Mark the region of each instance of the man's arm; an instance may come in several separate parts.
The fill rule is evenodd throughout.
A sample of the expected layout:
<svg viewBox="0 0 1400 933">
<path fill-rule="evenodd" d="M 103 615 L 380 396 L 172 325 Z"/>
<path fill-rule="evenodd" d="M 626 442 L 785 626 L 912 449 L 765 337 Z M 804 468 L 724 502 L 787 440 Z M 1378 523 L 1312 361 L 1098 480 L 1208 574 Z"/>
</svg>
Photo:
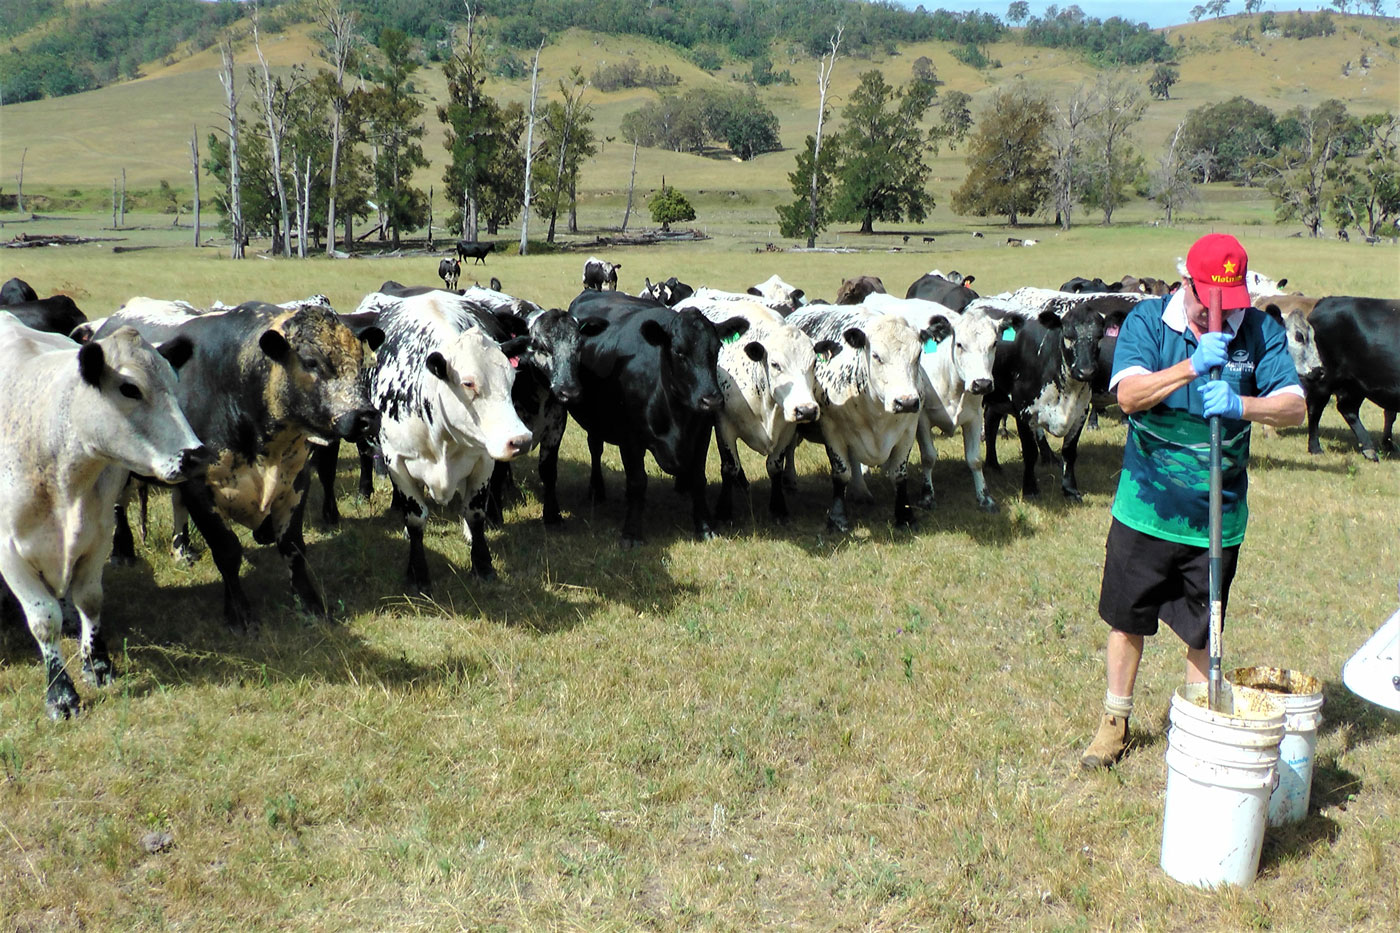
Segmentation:
<svg viewBox="0 0 1400 933">
<path fill-rule="evenodd" d="M 1122 377 L 1116 388 L 1118 405 L 1125 415 L 1151 409 L 1175 391 L 1193 381 L 1197 377 L 1191 361 L 1183 360 L 1164 370 L 1147 373 L 1136 373 Z"/>
<path fill-rule="evenodd" d="M 1244 419 L 1277 427 L 1291 427 L 1301 425 L 1306 417 L 1306 403 L 1302 396 L 1289 391 L 1285 391 L 1265 397 L 1242 397 Z"/>
</svg>

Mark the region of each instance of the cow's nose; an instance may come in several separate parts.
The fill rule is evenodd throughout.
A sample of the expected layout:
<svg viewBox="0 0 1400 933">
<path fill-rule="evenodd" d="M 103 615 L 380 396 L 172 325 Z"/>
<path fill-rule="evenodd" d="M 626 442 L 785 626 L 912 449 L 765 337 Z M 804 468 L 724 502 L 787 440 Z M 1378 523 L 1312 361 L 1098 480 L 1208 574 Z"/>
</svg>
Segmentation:
<svg viewBox="0 0 1400 933">
<path fill-rule="evenodd" d="M 795 407 L 794 412 L 794 419 L 796 423 L 809 423 L 817 420 L 819 413 L 818 405 L 812 404 L 804 404 Z"/>
<path fill-rule="evenodd" d="M 904 413 L 917 412 L 919 409 L 919 399 L 917 395 L 907 395 L 896 398 L 894 402 L 894 413 Z"/>
<path fill-rule="evenodd" d="M 202 474 L 215 459 L 214 452 L 204 445 L 183 450 L 180 455 L 179 462 L 179 471 L 182 477 L 189 478 Z"/>
<path fill-rule="evenodd" d="M 993 386 L 993 380 L 986 378 L 972 380 L 969 387 L 972 394 L 981 395 L 985 394 L 991 390 Z"/>
<path fill-rule="evenodd" d="M 556 388 L 554 393 L 559 400 L 564 403 L 570 402 L 576 399 L 580 396 L 581 392 L 580 386 L 576 383 L 571 383 Z"/>
<path fill-rule="evenodd" d="M 335 426 L 337 436 L 342 439 L 352 441 L 372 438 L 378 435 L 382 415 L 371 407 L 350 412 L 337 419 Z"/>
<path fill-rule="evenodd" d="M 723 404 L 723 396 L 714 392 L 701 397 L 699 407 L 701 411 L 710 412 L 718 410 Z"/>
<path fill-rule="evenodd" d="M 1322 367 L 1318 366 L 1313 368 L 1306 374 L 1302 377 L 1310 381 L 1317 381 L 1322 379 L 1325 373 Z"/>
<path fill-rule="evenodd" d="M 533 439 L 531 434 L 527 432 L 515 436 L 507 440 L 505 447 L 508 455 L 507 459 L 523 454 L 529 450 L 532 444 Z"/>
</svg>

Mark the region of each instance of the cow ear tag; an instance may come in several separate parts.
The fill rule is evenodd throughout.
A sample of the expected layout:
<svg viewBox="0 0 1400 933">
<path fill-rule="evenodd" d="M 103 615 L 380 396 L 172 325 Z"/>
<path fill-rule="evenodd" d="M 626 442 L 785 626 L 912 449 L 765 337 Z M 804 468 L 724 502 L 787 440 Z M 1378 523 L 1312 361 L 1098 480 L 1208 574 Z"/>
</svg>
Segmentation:
<svg viewBox="0 0 1400 933">
<path fill-rule="evenodd" d="M 925 354 L 930 354 L 935 353 L 940 342 L 939 340 L 932 338 L 924 340 L 922 351 Z"/>
<path fill-rule="evenodd" d="M 736 343 L 742 335 L 738 333 L 735 333 L 722 340 L 722 343 L 726 345 Z"/>
<path fill-rule="evenodd" d="M 1008 326 L 1003 331 L 1001 335 L 1002 340 L 1010 341 L 1015 339 L 1016 332 L 1014 327 Z"/>
</svg>

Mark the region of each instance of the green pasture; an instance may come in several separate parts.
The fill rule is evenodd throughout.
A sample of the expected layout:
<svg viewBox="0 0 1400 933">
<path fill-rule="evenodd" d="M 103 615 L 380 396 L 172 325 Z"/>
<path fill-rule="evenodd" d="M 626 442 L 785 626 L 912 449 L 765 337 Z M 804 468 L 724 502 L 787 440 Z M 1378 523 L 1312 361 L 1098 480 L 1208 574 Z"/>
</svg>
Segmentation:
<svg viewBox="0 0 1400 933">
<path fill-rule="evenodd" d="M 459 523 L 444 512 L 427 530 L 433 600 L 402 596 L 406 546 L 382 478 L 369 502 L 354 501 L 351 457 L 340 464 L 341 528 L 308 523 L 309 562 L 334 619 L 309 618 L 292 607 L 280 558 L 245 532 L 244 584 L 263 622 L 259 637 L 234 637 L 222 624 L 221 584 L 207 555 L 190 567 L 168 557 L 169 500 L 155 494 L 140 566 L 107 572 L 104 627 L 120 677 L 110 688 L 79 687 L 88 708 L 74 722 L 48 722 L 35 644 L 23 625 L 7 619 L 0 641 L 0 930 L 215 930 L 1390 930 L 1400 912 L 1400 720 L 1354 698 L 1340 685 L 1340 665 L 1397 606 L 1397 462 L 1364 462 L 1339 416 L 1326 415 L 1321 456 L 1308 456 L 1301 428 L 1255 435 L 1251 525 L 1225 631 L 1226 666 L 1272 664 L 1318 675 L 1326 692 L 1310 814 L 1298 827 L 1268 832 L 1258 882 L 1246 891 L 1197 892 L 1159 872 L 1167 702 L 1184 669 L 1173 635 L 1148 641 L 1128 758 L 1110 773 L 1082 774 L 1076 759 L 1098 721 L 1105 630 L 1094 609 L 1123 431 L 1111 417 L 1080 443 L 1081 505 L 1064 502 L 1054 469 L 1042 464 L 1040 499 L 1021 498 L 1019 445 L 1000 440 L 1004 473 L 988 475 L 999 513 L 977 512 L 957 438 L 939 440 L 938 505 L 911 533 L 891 529 L 892 487 L 879 477 L 846 537 L 824 530 L 829 491 L 824 454 L 804 445 L 790 525 L 772 525 L 761 462 L 745 456 L 752 496 L 722 540 L 697 544 L 668 477 L 652 471 L 644 548 L 620 551 L 621 470 L 608 451 L 609 500 L 588 504 L 586 448 L 576 427 L 566 435 L 559 490 L 567 527 L 543 529 L 532 455 L 515 467 L 523 493 L 489 537 L 500 579 L 470 580 Z M 865 238 L 837 230 L 822 241 L 852 252 L 766 252 L 765 212 L 703 196 L 709 241 L 597 251 L 623 263 L 622 287 L 635 292 L 645 274 L 739 290 L 774 273 L 825 298 L 851 273 L 878 274 L 897 293 L 931 267 L 974 274 L 982 294 L 1085 275 L 1171 275 L 1197 233 L 1221 228 L 1242 236 L 1254 267 L 1312 294 L 1400 295 L 1396 248 L 1300 240 L 1212 197 L 1184 227 L 977 228 L 943 217 L 904 245 L 899 231 Z M 260 242 L 241 263 L 160 215 L 128 215 L 127 229 L 111 231 L 109 214 L 33 220 L 4 216 L 5 230 L 124 237 L 87 246 L 0 250 L 0 275 L 69 294 L 94 318 L 141 294 L 203 303 L 325 295 L 347 312 L 383 280 L 435 283 L 436 254 L 306 261 L 263 258 Z M 556 306 L 575 296 L 588 242 L 617 224 L 615 201 L 588 206 L 572 250 L 490 256 L 463 279 L 499 276 L 508 292 Z M 173 846 L 149 854 L 140 839 L 169 832 Z M 1032 249 L 1005 246 L 1007 234 L 1041 239 Z"/>
</svg>

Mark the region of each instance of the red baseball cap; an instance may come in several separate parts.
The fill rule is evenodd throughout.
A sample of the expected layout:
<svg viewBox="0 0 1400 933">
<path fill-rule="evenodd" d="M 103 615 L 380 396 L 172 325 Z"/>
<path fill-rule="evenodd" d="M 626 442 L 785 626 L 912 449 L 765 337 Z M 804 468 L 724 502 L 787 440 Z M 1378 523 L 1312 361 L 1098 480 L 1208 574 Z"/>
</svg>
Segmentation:
<svg viewBox="0 0 1400 933">
<path fill-rule="evenodd" d="M 1198 298 L 1208 304 L 1208 288 L 1218 287 L 1222 294 L 1222 309 L 1229 310 L 1250 307 L 1252 300 L 1246 285 L 1247 257 L 1246 251 L 1236 238 L 1228 234 L 1212 233 L 1202 237 L 1192 245 L 1186 259 L 1186 273 L 1195 285 Z"/>
</svg>

